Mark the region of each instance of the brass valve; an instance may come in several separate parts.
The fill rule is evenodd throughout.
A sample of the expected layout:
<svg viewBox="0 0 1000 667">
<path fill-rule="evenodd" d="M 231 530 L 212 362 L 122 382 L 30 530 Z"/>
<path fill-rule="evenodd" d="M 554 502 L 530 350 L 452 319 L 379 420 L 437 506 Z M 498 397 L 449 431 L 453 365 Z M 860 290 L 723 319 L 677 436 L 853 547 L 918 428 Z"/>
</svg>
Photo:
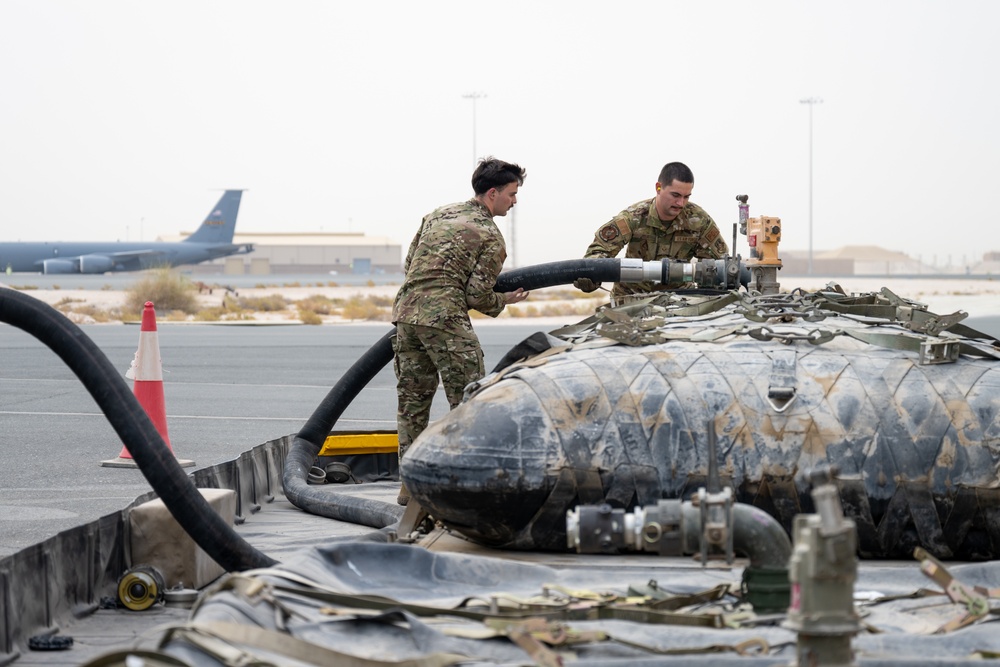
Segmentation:
<svg viewBox="0 0 1000 667">
<path fill-rule="evenodd" d="M 747 263 L 751 267 L 758 266 L 781 267 L 782 263 L 778 255 L 778 246 L 781 236 L 781 221 L 778 217 L 762 217 L 756 218 L 749 218 L 747 226 L 747 235 L 751 256 Z"/>
</svg>

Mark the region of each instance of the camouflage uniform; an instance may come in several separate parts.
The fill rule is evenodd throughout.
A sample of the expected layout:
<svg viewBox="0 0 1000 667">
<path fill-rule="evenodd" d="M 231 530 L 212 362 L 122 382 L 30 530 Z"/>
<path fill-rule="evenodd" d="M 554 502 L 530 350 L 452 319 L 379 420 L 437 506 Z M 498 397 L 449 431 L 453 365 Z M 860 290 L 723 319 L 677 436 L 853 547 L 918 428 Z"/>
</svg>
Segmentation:
<svg viewBox="0 0 1000 667">
<path fill-rule="evenodd" d="M 495 318 L 505 307 L 504 295 L 492 291 L 506 258 L 504 240 L 487 207 L 474 198 L 469 201 L 442 207 L 425 217 L 409 248 L 404 266 L 405 278 L 393 305 L 393 319 L 398 331 L 393 343 L 398 399 L 397 419 L 400 457 L 427 425 L 432 401 L 440 376 L 451 408 L 460 403 L 466 384 L 484 377 L 484 367 L 482 351 L 468 315 L 470 308 Z"/>
<path fill-rule="evenodd" d="M 616 257 L 623 247 L 627 246 L 626 257 L 650 261 L 668 258 L 685 260 L 695 258 L 723 258 L 728 252 L 727 245 L 714 221 L 702 208 L 692 203 L 687 203 L 673 221 L 663 223 L 658 217 L 655 206 L 655 198 L 635 203 L 597 230 L 594 241 L 586 251 L 584 258 L 601 258 Z M 664 289 L 661 284 L 647 281 L 639 283 L 615 283 L 612 294 L 618 299 L 627 294 L 651 292 Z"/>
</svg>

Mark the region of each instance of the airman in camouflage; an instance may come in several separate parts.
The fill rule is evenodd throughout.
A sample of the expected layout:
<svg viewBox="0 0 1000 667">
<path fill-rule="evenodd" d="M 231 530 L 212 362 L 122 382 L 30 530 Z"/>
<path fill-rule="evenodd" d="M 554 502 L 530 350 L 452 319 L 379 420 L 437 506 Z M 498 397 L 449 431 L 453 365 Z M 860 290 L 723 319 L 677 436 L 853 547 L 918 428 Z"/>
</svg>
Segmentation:
<svg viewBox="0 0 1000 667">
<path fill-rule="evenodd" d="M 491 317 L 499 315 L 507 304 L 524 300 L 529 294 L 522 289 L 502 294 L 492 291 L 506 258 L 505 242 L 492 217 L 505 215 L 516 202 L 517 189 L 524 182 L 525 170 L 517 165 L 486 157 L 478 165 L 472 176 L 474 197 L 467 201 L 442 207 L 425 216 L 408 250 L 404 265 L 404 280 L 394 302 L 393 315 L 396 331 L 393 346 L 398 399 L 397 420 L 400 458 L 428 424 L 431 405 L 440 378 L 451 408 L 460 404 L 466 385 L 485 376 L 483 354 L 468 313 L 471 308 Z M 403 486 L 397 501 L 404 506 L 410 497 Z"/>
<path fill-rule="evenodd" d="M 608 258 L 617 256 L 622 249 L 627 246 L 626 257 L 652 261 L 662 259 L 723 258 L 728 252 L 727 245 L 714 221 L 701 207 L 689 202 L 694 180 L 691 170 L 683 163 L 675 162 L 664 165 L 656 185 L 656 197 L 636 203 L 624 210 L 597 230 L 594 240 L 585 253 L 584 258 Z M 612 294 L 618 300 L 626 294 L 651 292 L 665 289 L 658 283 L 648 281 L 639 283 L 615 283 Z M 581 278 L 573 284 L 584 292 L 592 292 L 600 286 L 589 279 Z"/>
</svg>

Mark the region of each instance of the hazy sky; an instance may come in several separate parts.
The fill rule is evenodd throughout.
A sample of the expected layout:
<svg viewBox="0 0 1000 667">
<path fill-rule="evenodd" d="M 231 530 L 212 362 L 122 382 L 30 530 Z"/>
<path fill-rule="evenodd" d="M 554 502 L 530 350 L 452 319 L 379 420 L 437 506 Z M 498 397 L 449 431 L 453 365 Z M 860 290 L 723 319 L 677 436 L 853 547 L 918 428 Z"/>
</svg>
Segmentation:
<svg viewBox="0 0 1000 667">
<path fill-rule="evenodd" d="M 529 173 L 516 207 L 516 263 L 522 265 L 580 257 L 598 226 L 632 203 L 651 196 L 659 168 L 667 161 L 685 161 L 696 173 L 694 196 L 731 239 L 737 194 L 750 194 L 750 214 L 781 217 L 786 249 L 807 249 L 809 242 L 809 108 L 801 98 L 822 98 L 813 108 L 813 251 L 871 243 L 941 264 L 999 249 L 1000 115 L 1000 1 L 605 1 L 574 0 L 317 2 L 207 1 L 2 0 L 0 7 L 0 235 L 2 240 L 136 240 L 194 230 L 224 188 L 246 188 L 238 229 L 245 231 L 362 231 L 407 245 L 422 216 L 437 206 L 469 198 L 474 150 L 520 163 Z M 511 242 L 509 218 L 496 220 Z"/>
</svg>

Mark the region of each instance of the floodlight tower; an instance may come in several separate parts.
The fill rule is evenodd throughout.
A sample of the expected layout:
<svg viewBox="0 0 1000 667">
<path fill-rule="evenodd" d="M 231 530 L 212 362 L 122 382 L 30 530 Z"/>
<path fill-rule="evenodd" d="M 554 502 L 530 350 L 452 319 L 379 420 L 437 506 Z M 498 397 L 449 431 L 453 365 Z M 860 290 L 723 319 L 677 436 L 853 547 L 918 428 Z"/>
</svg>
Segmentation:
<svg viewBox="0 0 1000 667">
<path fill-rule="evenodd" d="M 809 111 L 809 238 L 808 259 L 807 274 L 813 275 L 813 107 L 817 104 L 821 104 L 823 99 L 811 97 L 800 100 L 800 103 L 808 105 Z"/>
<path fill-rule="evenodd" d="M 476 108 L 478 99 L 487 97 L 486 93 L 478 92 L 474 92 L 461 95 L 463 98 L 472 100 L 473 119 L 472 128 L 472 134 L 473 138 L 472 142 L 473 162 L 473 168 L 475 168 L 478 156 L 476 146 L 477 127 L 476 118 Z"/>
<path fill-rule="evenodd" d="M 511 220 L 510 221 L 509 241 L 510 259 L 511 268 L 517 268 L 516 245 L 516 209 L 512 208 L 510 211 Z"/>
</svg>

